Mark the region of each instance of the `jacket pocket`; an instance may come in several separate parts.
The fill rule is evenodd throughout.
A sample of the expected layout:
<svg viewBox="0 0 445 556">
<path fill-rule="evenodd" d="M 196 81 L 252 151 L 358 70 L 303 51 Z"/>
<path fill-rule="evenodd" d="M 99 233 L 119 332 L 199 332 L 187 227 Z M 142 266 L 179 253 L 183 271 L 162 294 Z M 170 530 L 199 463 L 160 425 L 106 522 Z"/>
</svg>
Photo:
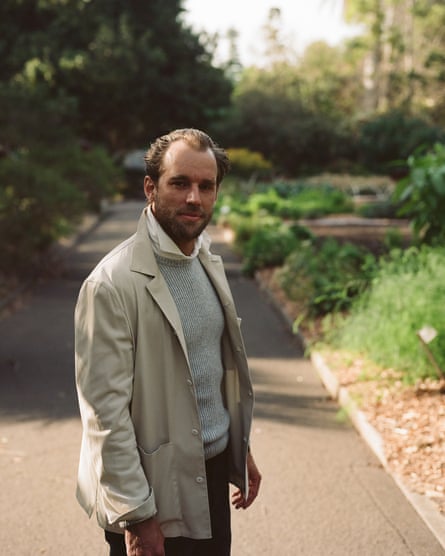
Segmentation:
<svg viewBox="0 0 445 556">
<path fill-rule="evenodd" d="M 182 520 L 181 506 L 179 496 L 177 465 L 175 454 L 175 448 L 173 444 L 169 443 L 162 445 L 153 452 L 147 452 L 140 446 L 138 446 L 139 451 L 143 468 L 150 486 L 153 490 L 155 502 L 157 509 L 157 518 L 161 523 L 171 521 Z"/>
</svg>

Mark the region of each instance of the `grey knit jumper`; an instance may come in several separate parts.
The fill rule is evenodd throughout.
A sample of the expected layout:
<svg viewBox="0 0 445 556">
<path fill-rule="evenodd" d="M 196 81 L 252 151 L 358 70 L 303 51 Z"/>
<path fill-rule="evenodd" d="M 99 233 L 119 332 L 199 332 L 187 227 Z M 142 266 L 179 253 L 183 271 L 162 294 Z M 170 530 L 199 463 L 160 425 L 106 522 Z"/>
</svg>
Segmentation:
<svg viewBox="0 0 445 556">
<path fill-rule="evenodd" d="M 223 403 L 221 384 L 223 377 L 223 368 L 221 352 L 221 340 L 224 327 L 224 317 L 218 297 L 198 257 L 191 259 L 174 259 L 163 257 L 157 254 L 156 258 L 163 276 L 166 281 L 179 313 L 185 338 L 196 394 L 200 416 L 204 449 L 206 460 L 223 452 L 228 443 L 229 415 Z"/>
</svg>

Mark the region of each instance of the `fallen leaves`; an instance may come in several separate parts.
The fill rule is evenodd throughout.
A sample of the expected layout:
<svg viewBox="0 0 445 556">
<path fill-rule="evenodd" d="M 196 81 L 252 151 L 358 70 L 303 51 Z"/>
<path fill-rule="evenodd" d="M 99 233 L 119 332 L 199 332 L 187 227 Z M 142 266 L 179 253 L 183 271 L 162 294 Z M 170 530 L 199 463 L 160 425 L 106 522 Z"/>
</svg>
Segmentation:
<svg viewBox="0 0 445 556">
<path fill-rule="evenodd" d="M 365 360 L 359 358 L 351 360 L 351 356 L 334 352 L 326 356 L 342 387 L 347 387 L 349 393 L 357 402 L 358 406 L 381 436 L 385 447 L 385 453 L 389 466 L 404 482 L 413 491 L 426 496 L 436 503 L 440 511 L 445 514 L 445 381 L 425 380 L 413 386 L 404 385 L 393 369 L 373 369 L 373 373 L 363 370 L 366 366 Z"/>
</svg>

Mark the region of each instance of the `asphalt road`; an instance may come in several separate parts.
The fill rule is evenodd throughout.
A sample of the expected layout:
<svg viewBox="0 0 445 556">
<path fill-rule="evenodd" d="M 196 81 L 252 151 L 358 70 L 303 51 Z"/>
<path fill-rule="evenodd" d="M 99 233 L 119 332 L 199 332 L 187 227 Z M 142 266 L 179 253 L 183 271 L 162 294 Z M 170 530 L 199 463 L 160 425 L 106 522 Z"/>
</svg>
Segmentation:
<svg viewBox="0 0 445 556">
<path fill-rule="evenodd" d="M 250 510 L 233 512 L 233 556 L 349 556 L 439 556 L 445 553 L 433 535 L 349 423 L 342 421 L 337 405 L 330 400 L 315 371 L 286 325 L 254 283 L 240 274 L 239 266 L 216 230 L 213 251 L 225 255 L 231 285 L 240 315 L 256 391 L 256 409 L 252 440 L 253 453 L 263 474 L 263 484 L 260 496 Z M 107 554 L 101 531 L 83 513 L 73 498 L 81 430 L 74 387 L 73 356 L 73 309 L 81 281 L 103 254 L 134 231 L 143 204 L 133 202 L 113 206 L 106 217 L 67 255 L 64 274 L 40 283 L 26 296 L 18 310 L 0 321 L 0 553 L 6 556 L 103 556 Z"/>
</svg>

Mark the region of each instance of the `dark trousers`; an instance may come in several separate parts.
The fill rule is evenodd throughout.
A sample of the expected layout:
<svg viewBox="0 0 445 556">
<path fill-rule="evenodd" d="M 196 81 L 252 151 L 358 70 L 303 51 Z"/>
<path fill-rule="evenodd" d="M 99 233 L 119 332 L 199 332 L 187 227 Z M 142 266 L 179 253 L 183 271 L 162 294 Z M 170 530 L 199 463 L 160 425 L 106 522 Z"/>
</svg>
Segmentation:
<svg viewBox="0 0 445 556">
<path fill-rule="evenodd" d="M 166 556 L 230 556 L 231 538 L 229 491 L 228 470 L 227 451 L 222 454 L 206 461 L 206 472 L 210 511 L 212 534 L 212 539 L 193 539 L 182 537 L 166 538 L 164 543 Z M 110 547 L 110 556 L 126 556 L 124 536 L 119 534 L 105 531 L 105 537 Z"/>
</svg>

